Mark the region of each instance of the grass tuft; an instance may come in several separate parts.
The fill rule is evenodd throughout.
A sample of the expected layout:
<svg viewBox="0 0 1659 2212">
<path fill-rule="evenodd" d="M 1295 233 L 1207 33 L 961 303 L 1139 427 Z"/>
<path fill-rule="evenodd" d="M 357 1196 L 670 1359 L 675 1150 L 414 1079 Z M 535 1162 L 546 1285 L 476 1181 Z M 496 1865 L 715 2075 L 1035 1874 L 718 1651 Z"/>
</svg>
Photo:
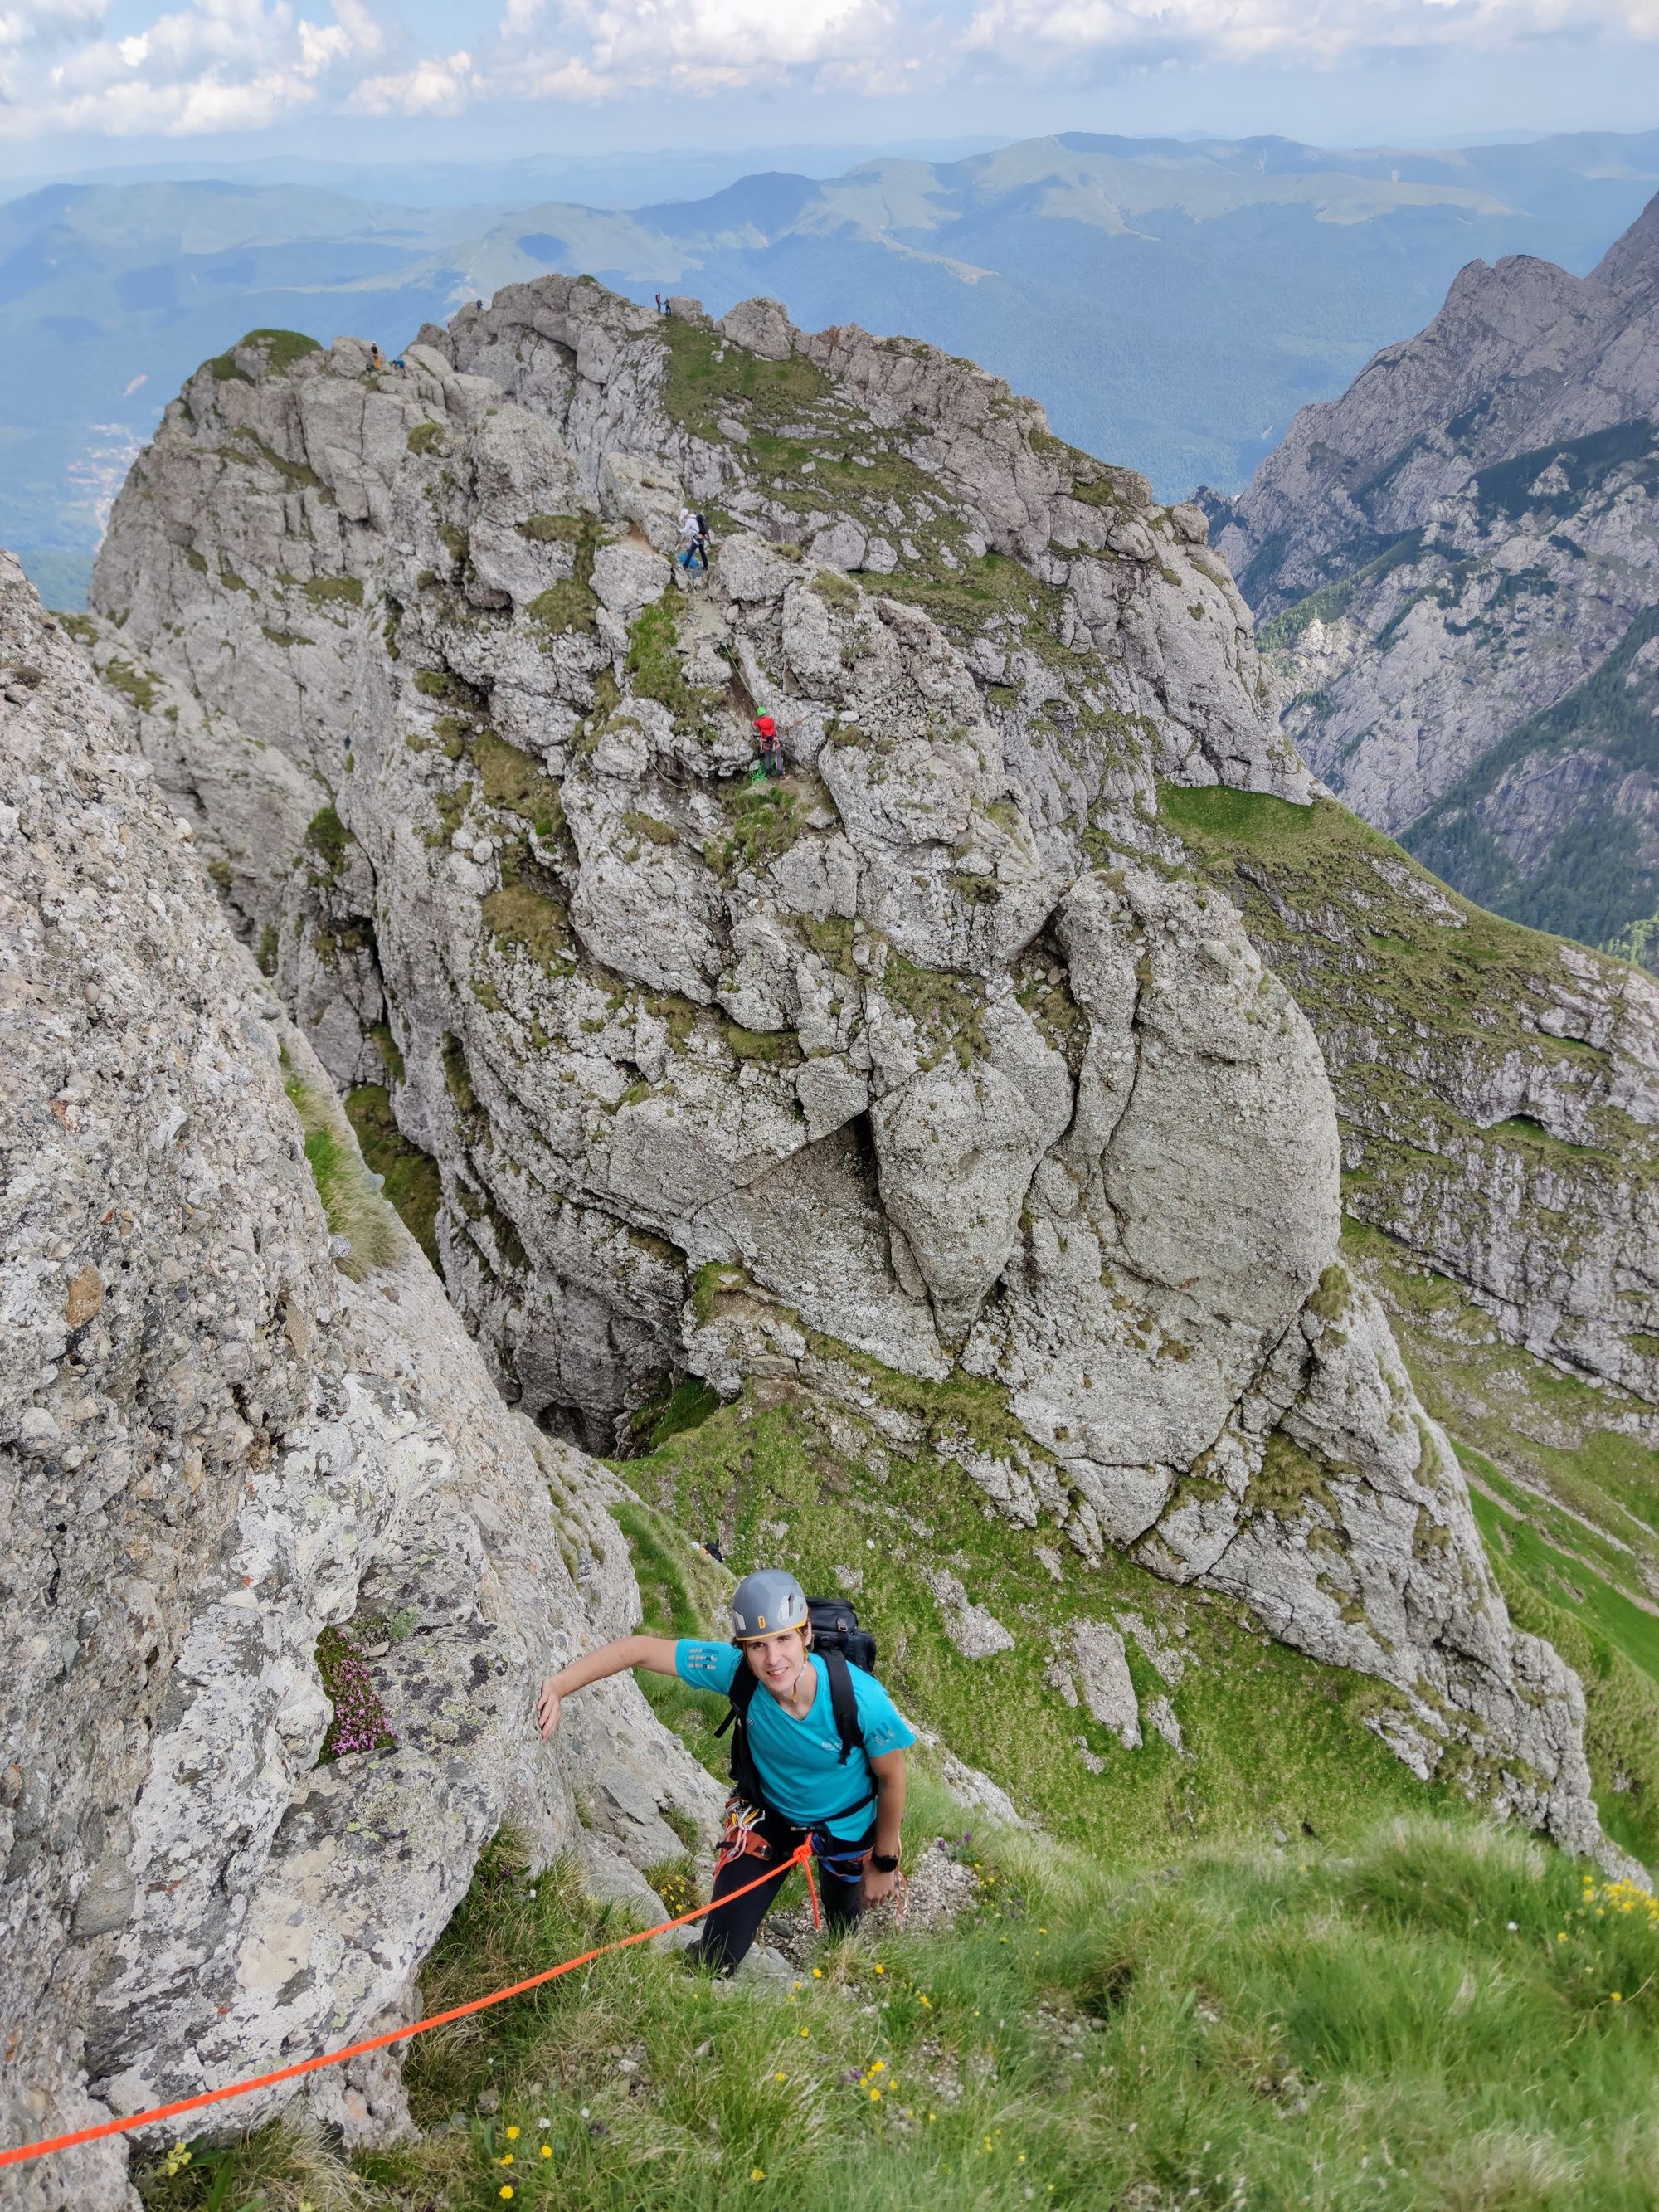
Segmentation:
<svg viewBox="0 0 1659 2212">
<path fill-rule="evenodd" d="M 378 1188 L 333 1099 L 318 1087 L 295 1077 L 285 1086 L 305 1132 L 304 1150 L 332 1236 L 345 1239 L 349 1249 L 338 1264 L 353 1280 L 360 1280 L 374 1268 L 395 1264 L 401 1249 L 396 1218 Z"/>
</svg>

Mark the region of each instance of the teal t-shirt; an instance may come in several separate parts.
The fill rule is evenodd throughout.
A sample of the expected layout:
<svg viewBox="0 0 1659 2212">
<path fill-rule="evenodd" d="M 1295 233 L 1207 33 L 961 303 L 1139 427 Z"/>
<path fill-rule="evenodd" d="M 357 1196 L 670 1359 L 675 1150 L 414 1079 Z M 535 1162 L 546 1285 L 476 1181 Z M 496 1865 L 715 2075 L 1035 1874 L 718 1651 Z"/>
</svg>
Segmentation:
<svg viewBox="0 0 1659 2212">
<path fill-rule="evenodd" d="M 863 1836 L 875 1816 L 873 1802 L 839 1819 L 829 1817 L 872 1787 L 867 1761 L 854 1754 L 843 1765 L 824 1661 L 811 1655 L 818 1687 L 805 1718 L 795 1719 L 763 1685 L 757 1685 L 748 1711 L 749 1742 L 768 1800 L 786 1820 L 802 1829 L 825 1823 L 832 1835 L 850 1841 Z M 867 1755 L 876 1757 L 914 1744 L 915 1735 L 875 1677 L 853 1665 L 849 1669 Z M 727 1693 L 744 1658 L 731 1643 L 683 1639 L 676 1644 L 676 1669 L 680 1679 L 692 1687 Z"/>
</svg>

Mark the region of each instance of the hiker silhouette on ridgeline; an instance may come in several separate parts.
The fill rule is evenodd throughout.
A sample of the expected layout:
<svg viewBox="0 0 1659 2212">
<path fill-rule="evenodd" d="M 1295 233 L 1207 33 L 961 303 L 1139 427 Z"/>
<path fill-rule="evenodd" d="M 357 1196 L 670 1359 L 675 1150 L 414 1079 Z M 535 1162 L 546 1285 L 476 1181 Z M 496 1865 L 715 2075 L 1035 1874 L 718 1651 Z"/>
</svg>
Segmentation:
<svg viewBox="0 0 1659 2212">
<path fill-rule="evenodd" d="M 543 1682 L 538 1710 L 541 1735 L 550 1740 L 559 1725 L 563 1698 L 587 1685 L 638 1666 L 729 1698 L 732 1783 L 711 1893 L 716 1907 L 705 1921 L 698 1954 L 702 1963 L 728 1975 L 745 1955 L 802 1843 L 810 1844 L 821 1880 L 826 1919 L 832 1932 L 845 1933 L 866 1908 L 890 1896 L 899 1876 L 901 1830 L 907 1785 L 905 1752 L 915 1735 L 874 1674 L 876 1644 L 846 1600 L 807 1599 L 793 1575 L 774 1568 L 745 1575 L 731 1598 L 731 1643 L 632 1635 L 587 1653 Z M 763 1875 L 769 1864 L 777 1875 L 729 1904 L 720 1902 Z"/>
<path fill-rule="evenodd" d="M 662 293 L 659 289 L 654 295 L 656 309 L 659 315 L 664 312 L 664 303 Z"/>
</svg>

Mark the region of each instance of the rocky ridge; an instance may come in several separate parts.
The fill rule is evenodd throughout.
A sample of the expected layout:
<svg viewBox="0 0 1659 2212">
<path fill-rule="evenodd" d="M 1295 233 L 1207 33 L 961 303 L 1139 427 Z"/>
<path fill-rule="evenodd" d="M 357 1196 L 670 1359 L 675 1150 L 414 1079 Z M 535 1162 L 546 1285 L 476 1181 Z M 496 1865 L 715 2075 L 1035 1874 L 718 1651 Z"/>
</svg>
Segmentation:
<svg viewBox="0 0 1659 2212">
<path fill-rule="evenodd" d="M 1194 510 L 1153 508 L 1143 484 L 1053 441 L 1036 410 L 968 365 L 852 331 L 805 337 L 763 301 L 710 327 L 689 301 L 665 325 L 587 283 L 548 278 L 432 331 L 388 374 L 351 341 L 285 364 L 246 346 L 195 378 L 123 493 L 99 571 L 100 656 L 325 1062 L 392 1172 L 432 1176 L 434 1248 L 507 1395 L 543 1422 L 605 1441 L 657 1379 L 690 1368 L 726 1395 L 757 1380 L 855 1406 L 900 1447 L 926 1432 L 1015 1527 L 1058 1526 L 1085 1559 L 1115 1543 L 1163 1574 L 1243 1596 L 1286 1641 L 1389 1686 L 1375 1725 L 1420 1771 L 1461 1767 L 1473 1789 L 1583 1847 L 1594 1842 L 1577 1686 L 1547 1647 L 1509 1628 L 1449 1446 L 1416 1405 L 1377 1308 L 1340 1265 L 1338 1126 L 1317 1040 L 1224 900 L 1172 867 L 1184 849 L 1155 816 L 1160 780 L 1305 812 L 1306 775 L 1275 731 L 1242 606 Z M 713 512 L 721 541 L 706 586 L 670 566 L 684 495 Z M 747 782 L 750 713 L 777 714 L 792 767 L 781 787 Z"/>
<path fill-rule="evenodd" d="M 1307 407 L 1237 501 L 1205 498 L 1223 550 L 1265 626 L 1261 638 L 1285 696 L 1285 726 L 1336 794 L 1472 897 L 1526 922 L 1641 955 L 1649 933 L 1628 934 L 1659 910 L 1659 792 L 1651 729 L 1659 699 L 1654 604 L 1659 463 L 1659 201 L 1655 201 L 1585 279 L 1524 255 L 1465 269 L 1426 330 L 1376 356 L 1340 400 Z"/>
<path fill-rule="evenodd" d="M 0 1614 L 0 2013 L 10 2025 L 0 2076 L 0 2140 L 14 2143 L 239 2077 L 410 2016 L 419 1964 L 465 1890 L 478 1850 L 508 1820 L 538 1861 L 576 1849 L 598 1893 L 650 1899 L 643 1869 L 678 1849 L 658 1808 L 708 1820 L 719 1792 L 624 1681 L 585 1704 L 569 1741 L 544 1751 L 531 1723 L 534 1684 L 545 1664 L 631 1624 L 639 1599 L 602 1470 L 505 1407 L 429 1267 L 373 1189 L 317 1060 L 228 928 L 190 841 L 79 647 L 47 618 L 9 556 L 0 556 L 5 1042 L 3 1303 L 9 1337 L 0 1392 L 0 1533 L 9 1571 Z M 319 1673 L 319 1635 L 332 1627 L 370 1648 L 381 1744 L 318 1763 L 331 1712 Z M 32 2209 L 129 2205 L 122 2142 L 9 2173 L 5 2201 Z M 406 2124 L 395 2064 L 380 2061 L 315 2078 L 309 2102 L 355 2142 Z M 271 2109 L 263 2096 L 236 2108 L 242 2122 Z"/>
</svg>

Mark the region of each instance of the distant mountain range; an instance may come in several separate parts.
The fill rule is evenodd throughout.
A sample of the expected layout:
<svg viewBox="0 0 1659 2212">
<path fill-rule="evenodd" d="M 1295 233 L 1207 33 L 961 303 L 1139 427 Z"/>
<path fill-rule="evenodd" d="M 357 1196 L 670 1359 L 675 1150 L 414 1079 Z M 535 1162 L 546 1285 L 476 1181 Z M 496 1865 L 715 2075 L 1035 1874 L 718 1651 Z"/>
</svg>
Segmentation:
<svg viewBox="0 0 1659 2212">
<path fill-rule="evenodd" d="M 1242 486 L 1304 402 L 1336 394 L 1376 348 L 1424 321 L 1463 264 L 1525 249 L 1581 271 L 1631 220 L 1659 180 L 1659 134 L 1576 136 L 1441 153 L 1322 150 L 1279 139 L 1185 142 L 1062 134 L 949 161 L 883 157 L 826 179 L 780 172 L 745 176 L 703 198 L 623 209 L 532 197 L 549 173 L 481 167 L 472 202 L 463 170 L 434 171 L 428 206 L 406 204 L 418 174 L 347 171 L 356 190 L 197 178 L 50 185 L 0 205 L 0 338 L 9 368 L 0 406 L 0 541 L 15 545 L 50 600 L 78 605 L 103 515 L 131 457 L 189 370 L 255 326 L 295 327 L 325 342 L 349 331 L 395 348 L 462 301 L 550 270 L 589 273 L 639 299 L 659 289 L 693 291 L 716 312 L 757 291 L 782 298 L 801 325 L 848 321 L 916 335 L 981 362 L 1042 400 L 1061 435 L 1148 475 L 1166 498 L 1205 480 L 1225 493 Z"/>
</svg>

